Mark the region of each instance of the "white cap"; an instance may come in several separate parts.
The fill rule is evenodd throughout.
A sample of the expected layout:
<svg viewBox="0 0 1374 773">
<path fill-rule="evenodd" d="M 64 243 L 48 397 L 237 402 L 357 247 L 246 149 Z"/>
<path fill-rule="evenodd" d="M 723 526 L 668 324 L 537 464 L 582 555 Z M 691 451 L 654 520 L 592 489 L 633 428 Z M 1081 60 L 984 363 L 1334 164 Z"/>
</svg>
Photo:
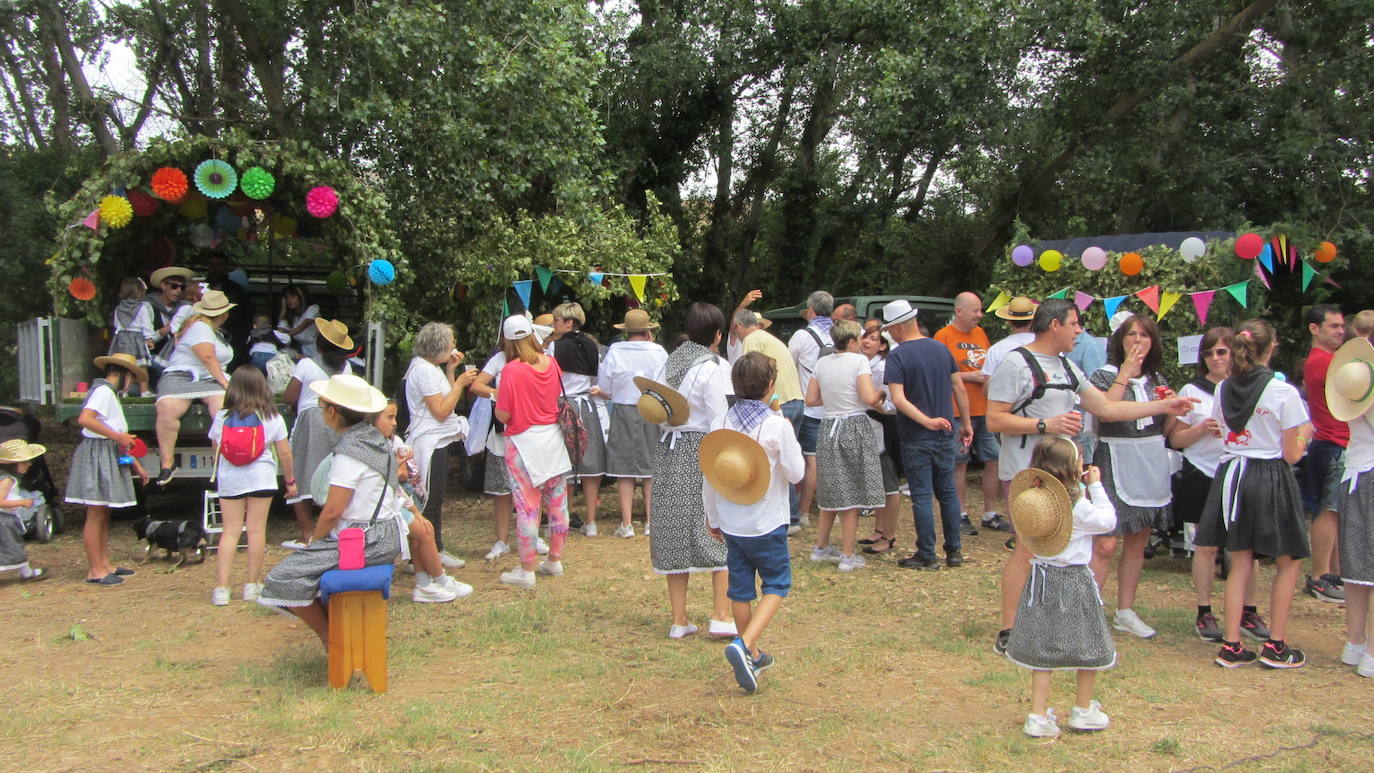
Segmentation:
<svg viewBox="0 0 1374 773">
<path fill-rule="evenodd" d="M 885 304 L 882 311 L 883 329 L 893 327 L 915 318 L 918 310 L 905 299 L 898 299 Z"/>
<path fill-rule="evenodd" d="M 502 334 L 505 339 L 514 341 L 522 339 L 532 334 L 533 330 L 533 325 L 530 319 L 523 315 L 512 315 L 503 322 L 502 330 Z"/>
<path fill-rule="evenodd" d="M 1113 334 L 1128 319 L 1135 315 L 1131 312 L 1126 310 L 1121 310 L 1113 314 L 1109 321 L 1109 329 Z"/>
</svg>

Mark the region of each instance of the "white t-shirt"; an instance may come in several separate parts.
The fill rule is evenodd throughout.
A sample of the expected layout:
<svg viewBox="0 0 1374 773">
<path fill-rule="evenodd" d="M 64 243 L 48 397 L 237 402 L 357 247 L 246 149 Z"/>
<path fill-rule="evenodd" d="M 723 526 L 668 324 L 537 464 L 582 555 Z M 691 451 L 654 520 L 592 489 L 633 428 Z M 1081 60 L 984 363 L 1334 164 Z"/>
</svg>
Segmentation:
<svg viewBox="0 0 1374 773">
<path fill-rule="evenodd" d="M 239 466 L 231 463 L 220 455 L 217 459 L 216 481 L 218 493 L 222 496 L 236 496 L 259 491 L 275 491 L 278 465 L 273 446 L 275 442 L 287 439 L 287 429 L 283 417 L 279 414 L 262 420 L 266 443 L 263 451 L 256 460 L 247 465 Z M 214 445 L 220 443 L 227 411 L 222 410 L 217 413 L 207 434 Z"/>
<path fill-rule="evenodd" d="M 257 341 L 251 341 L 249 349 L 250 355 L 264 353 L 275 355 L 280 350 L 278 344 L 283 346 L 288 344 L 291 339 L 284 333 L 280 331 L 272 331 L 273 340 Z"/>
<path fill-rule="evenodd" d="M 843 352 L 819 358 L 815 371 L 815 377 L 818 381 L 822 399 L 824 416 L 833 417 L 862 413 L 869 407 L 861 400 L 856 382 L 861 375 L 871 375 L 870 363 L 862 354 L 855 352 Z"/>
<path fill-rule="evenodd" d="M 824 332 L 808 324 L 807 328 L 796 331 L 790 338 L 787 346 L 796 364 L 802 393 L 806 393 L 811 379 L 817 367 L 822 345 L 817 343 L 817 336 L 824 346 L 833 346 L 833 342 L 828 331 Z M 808 407 L 804 409 L 804 416 L 820 419 L 826 414 L 823 407 Z"/>
<path fill-rule="evenodd" d="M 330 379 L 330 375 L 312 358 L 303 358 L 297 361 L 291 377 L 302 385 L 297 399 L 296 414 L 298 416 L 305 411 L 318 405 L 318 394 L 308 387 L 313 382 Z"/>
<path fill-rule="evenodd" d="M 108 384 L 99 384 L 91 391 L 83 408 L 94 411 L 102 422 L 117 433 L 128 433 L 128 425 L 121 404 L 113 387 Z M 84 437 L 95 438 L 105 437 L 83 427 L 81 433 Z"/>
<path fill-rule="evenodd" d="M 1226 381 L 1218 385 L 1218 398 L 1213 406 L 1212 415 L 1222 425 L 1223 441 L 1222 461 L 1237 457 L 1256 459 L 1273 459 L 1282 457 L 1282 431 L 1309 422 L 1307 406 L 1296 388 L 1284 381 L 1274 378 L 1265 386 L 1252 416 L 1241 433 L 1232 433 L 1225 423 L 1220 396 Z"/>
<path fill-rule="evenodd" d="M 666 431 L 678 431 L 709 432 L 714 421 L 728 410 L 727 391 L 730 385 L 727 367 L 718 356 L 701 362 L 690 368 L 683 377 L 678 390 L 685 398 L 689 406 L 689 418 L 682 426 L 672 426 L 665 423 L 657 426 Z M 661 367 L 654 380 L 666 383 Z"/>
<path fill-rule="evenodd" d="M 668 357 L 666 350 L 656 342 L 641 340 L 613 342 L 599 368 L 598 385 L 601 390 L 609 395 L 612 403 L 630 405 L 637 404 L 641 393 L 632 380 L 637 376 L 651 378 L 662 368 Z"/>
<path fill-rule="evenodd" d="M 112 315 L 111 326 L 116 333 L 127 330 L 139 333 L 146 339 L 156 338 L 156 328 L 154 324 L 154 314 L 152 306 L 145 302 L 140 304 L 138 310 L 127 327 L 121 326 L 118 313 Z"/>
<path fill-rule="evenodd" d="M 1374 426 L 1370 422 L 1372 417 L 1367 413 L 1348 422 L 1350 437 L 1344 459 L 1343 485 L 1348 489 L 1350 480 L 1374 468 Z"/>
<path fill-rule="evenodd" d="M 987 400 L 1008 403 L 1012 409 L 1032 395 L 1034 382 L 1030 368 L 1022 356 L 1018 354 L 1004 357 L 988 383 Z M 1068 364 L 1077 380 L 1077 392 L 1061 388 L 1046 389 L 1041 397 L 1027 406 L 1022 413 L 1015 415 L 1047 419 L 1073 410 L 1077 402 L 1077 394 L 1092 388 L 1087 378 L 1071 360 Z M 1002 434 L 1000 438 L 999 479 L 1007 482 L 1018 472 L 1028 467 L 1034 447 L 1048 435 L 1032 434 L 1022 436 Z M 1033 353 L 1045 374 L 1048 384 L 1071 384 L 1060 356 Z"/>
<path fill-rule="evenodd" d="M 337 486 L 353 490 L 353 496 L 331 534 L 336 537 L 340 529 L 350 526 L 365 526 L 370 520 L 384 489 L 385 481 L 379 473 L 353 457 L 338 455 L 333 460 L 329 478 L 330 487 Z M 400 500 L 393 489 L 392 495 L 385 498 L 377 516 L 378 522 L 394 518 L 400 513 Z"/>
<path fill-rule="evenodd" d="M 1116 526 L 1116 513 L 1101 481 L 1088 485 L 1073 507 L 1073 526 L 1070 539 L 1064 550 L 1053 556 L 1040 556 L 1040 560 L 1059 566 L 1087 565 L 1092 558 L 1093 548 L 1093 536 L 1110 533 Z"/>
<path fill-rule="evenodd" d="M 491 356 L 481 370 L 481 372 L 491 375 L 493 379 L 491 383 L 494 388 L 499 384 L 501 370 L 505 365 L 507 361 L 504 351 L 498 350 L 495 354 Z"/>
<path fill-rule="evenodd" d="M 421 439 L 431 435 L 435 440 L 430 450 L 442 448 L 452 443 L 467 428 L 463 419 L 455 414 L 451 414 L 441 421 L 434 416 L 423 398 L 433 395 L 446 396 L 453 389 L 441 367 L 420 357 L 414 357 L 405 375 L 405 394 L 410 415 L 410 422 L 406 436 L 406 442 L 415 447 Z"/>
<path fill-rule="evenodd" d="M 1182 455 L 1195 467 L 1210 477 L 1215 477 L 1223 449 L 1222 438 L 1213 436 L 1209 433 L 1181 451 Z M 1188 414 L 1178 417 L 1180 422 L 1191 427 L 1211 418 L 1215 400 L 1213 396 L 1190 382 L 1180 389 L 1179 396 L 1198 399 Z"/>
<path fill-rule="evenodd" d="M 312 322 L 320 316 L 319 306 L 312 304 L 305 308 L 300 317 L 296 319 L 291 323 L 283 322 L 282 326 L 289 331 L 302 323 L 310 322 L 301 331 L 291 336 L 297 344 L 304 357 L 314 357 L 317 353 L 316 343 L 318 331 Z"/>
<path fill-rule="evenodd" d="M 191 371 L 197 379 L 208 378 L 209 374 L 201 360 L 192 347 L 202 344 L 212 344 L 221 370 L 227 367 L 233 356 L 233 349 L 208 322 L 196 321 L 184 332 L 171 354 L 166 371 Z"/>
<path fill-rule="evenodd" d="M 1027 332 L 1014 333 L 995 343 L 989 348 L 985 357 L 982 369 L 983 374 L 991 377 L 1000 362 L 1008 353 L 1016 348 L 1032 343 L 1035 338 L 1034 334 Z"/>
<path fill-rule="evenodd" d="M 737 504 L 719 495 L 708 480 L 703 480 L 703 498 L 708 525 L 734 536 L 745 537 L 765 535 L 790 522 L 789 484 L 800 482 L 805 470 L 805 462 L 791 422 L 774 412 L 747 434 L 761 444 L 768 455 L 770 482 L 763 499 L 748 505 Z M 717 417 L 711 429 L 738 429 L 730 422 L 728 414 Z"/>
</svg>

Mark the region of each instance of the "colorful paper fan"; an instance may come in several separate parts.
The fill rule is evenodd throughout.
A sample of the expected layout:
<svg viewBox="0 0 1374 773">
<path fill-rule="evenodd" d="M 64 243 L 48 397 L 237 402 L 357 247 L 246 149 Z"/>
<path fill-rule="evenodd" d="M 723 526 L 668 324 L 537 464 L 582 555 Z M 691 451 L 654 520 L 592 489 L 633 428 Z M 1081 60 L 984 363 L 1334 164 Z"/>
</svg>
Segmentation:
<svg viewBox="0 0 1374 773">
<path fill-rule="evenodd" d="M 95 298 L 97 293 L 97 289 L 95 285 L 89 278 L 83 277 L 77 277 L 72 279 L 68 286 L 68 292 L 76 299 L 82 301 L 89 301 Z"/>
<path fill-rule="evenodd" d="M 227 197 L 236 189 L 238 182 L 237 174 L 231 165 L 219 159 L 210 159 L 200 163 L 195 170 L 194 177 L 196 186 L 201 193 L 208 197 L 219 199 Z"/>
<path fill-rule="evenodd" d="M 188 190 L 188 181 L 186 175 L 179 169 L 171 167 L 162 167 L 155 171 L 152 176 L 150 186 L 154 194 L 164 200 L 175 203 L 179 202 Z"/>
<path fill-rule="evenodd" d="M 309 214 L 316 218 L 322 219 L 332 216 L 337 210 L 339 202 L 336 192 L 330 186 L 317 186 L 309 191 L 306 196 L 306 207 Z"/>
<path fill-rule="evenodd" d="M 244 194 L 250 198 L 258 200 L 264 199 L 271 195 L 275 187 L 275 180 L 272 174 L 260 166 L 255 166 L 245 171 L 240 179 L 239 185 Z"/>
<path fill-rule="evenodd" d="M 133 209 L 129 201 L 122 196 L 109 195 L 102 198 L 99 205 L 100 220 L 112 228 L 121 228 L 127 225 L 133 217 Z"/>
</svg>

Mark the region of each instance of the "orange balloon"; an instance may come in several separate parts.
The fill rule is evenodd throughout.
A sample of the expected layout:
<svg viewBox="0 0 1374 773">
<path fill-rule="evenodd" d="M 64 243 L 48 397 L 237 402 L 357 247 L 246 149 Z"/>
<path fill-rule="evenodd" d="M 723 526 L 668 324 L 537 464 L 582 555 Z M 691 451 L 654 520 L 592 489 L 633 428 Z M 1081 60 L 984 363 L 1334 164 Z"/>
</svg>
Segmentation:
<svg viewBox="0 0 1374 773">
<path fill-rule="evenodd" d="M 1134 276 L 1140 273 L 1144 267 L 1144 260 L 1138 253 L 1130 252 L 1123 255 L 1119 262 L 1119 269 L 1125 276 Z"/>
<path fill-rule="evenodd" d="M 1317 248 L 1314 255 L 1315 260 L 1320 263 L 1329 263 L 1336 257 L 1337 249 L 1335 245 L 1328 241 L 1323 241 Z"/>
</svg>

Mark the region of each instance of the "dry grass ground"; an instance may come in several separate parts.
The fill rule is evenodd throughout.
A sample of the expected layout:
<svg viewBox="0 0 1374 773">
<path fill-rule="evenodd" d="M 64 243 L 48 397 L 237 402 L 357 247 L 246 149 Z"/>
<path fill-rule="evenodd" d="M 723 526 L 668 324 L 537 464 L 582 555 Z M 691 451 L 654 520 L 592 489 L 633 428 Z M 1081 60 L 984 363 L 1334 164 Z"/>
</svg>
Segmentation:
<svg viewBox="0 0 1374 773">
<path fill-rule="evenodd" d="M 489 503 L 468 496 L 450 502 L 447 518 L 449 542 L 470 564 L 455 574 L 478 589 L 472 597 L 446 606 L 411 603 L 409 577 L 401 574 L 390 607 L 390 693 L 327 689 L 324 653 L 312 633 L 291 619 L 237 600 L 225 609 L 209 606 L 213 562 L 173 571 L 154 561 L 118 589 L 84 587 L 80 538 L 71 531 L 48 546 L 31 545 L 31 559 L 54 570 L 54 579 L 34 585 L 0 584 L 7 621 L 0 646 L 7 710 L 0 722 L 0 760 L 11 770 L 588 770 L 622 767 L 709 770 L 947 769 L 1368 770 L 1374 749 L 1368 718 L 1373 685 L 1337 662 L 1343 631 L 1340 607 L 1299 597 L 1291 639 L 1310 653 L 1311 665 L 1294 673 L 1212 666 L 1213 649 L 1193 636 L 1190 582 L 1184 562 L 1159 558 L 1148 564 L 1137 609 L 1162 632 L 1151 642 L 1118 637 L 1119 665 L 1100 679 L 1098 696 L 1113 719 L 1108 731 L 1039 743 L 1019 733 L 1028 705 L 1028 675 L 992 653 L 999 569 L 1006 554 L 993 534 L 967 538 L 968 566 L 934 573 L 903 571 L 888 558 L 850 575 L 806 562 L 809 533 L 794 541 L 795 590 L 764 641 L 778 661 L 754 696 L 739 691 L 723 661 L 721 644 L 700 636 L 669 642 L 664 582 L 649 569 L 647 539 L 572 538 L 564 575 L 529 592 L 501 587 L 496 576 L 514 561 L 487 564 L 479 558 L 491 542 Z M 129 566 L 141 553 L 126 522 L 114 528 L 114 555 Z M 693 619 L 703 627 L 710 610 L 705 578 L 693 578 L 690 601 Z M 1053 704 L 1066 716 L 1073 680 L 1055 681 Z M 275 519 L 272 542 L 290 537 L 286 519 Z"/>
</svg>

